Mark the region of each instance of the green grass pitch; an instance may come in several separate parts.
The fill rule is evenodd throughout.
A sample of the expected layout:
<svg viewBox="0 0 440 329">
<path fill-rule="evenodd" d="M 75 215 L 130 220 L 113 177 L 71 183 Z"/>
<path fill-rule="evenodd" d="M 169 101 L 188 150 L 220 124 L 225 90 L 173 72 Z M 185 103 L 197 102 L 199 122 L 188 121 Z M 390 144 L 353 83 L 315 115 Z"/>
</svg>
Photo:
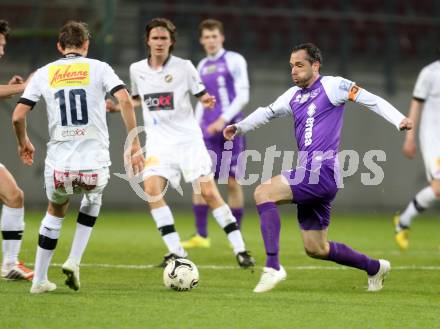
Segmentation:
<svg viewBox="0 0 440 329">
<path fill-rule="evenodd" d="M 243 223 L 243 233 L 248 247 L 259 263 L 255 273 L 239 269 L 225 236 L 211 217 L 209 225 L 212 244 L 210 249 L 189 250 L 191 259 L 200 267 L 200 285 L 190 292 L 177 292 L 165 289 L 162 282 L 162 270 L 147 266 L 159 263 L 166 251 L 149 213 L 103 212 L 99 218 L 84 258 L 81 270 L 81 289 L 77 292 L 66 288 L 60 266 L 68 255 L 75 225 L 75 215 L 71 210 L 65 222 L 48 277 L 59 286 L 55 292 L 41 295 L 29 295 L 30 282 L 0 282 L 0 329 L 33 328 L 208 328 L 366 328 L 440 328 L 440 253 L 438 249 L 440 224 L 433 213 L 417 219 L 413 225 L 410 250 L 402 254 L 394 244 L 390 215 L 333 215 L 329 236 L 331 240 L 343 242 L 374 257 L 390 259 L 393 268 L 381 293 L 366 293 L 367 280 L 366 274 L 358 270 L 348 269 L 333 263 L 309 259 L 303 251 L 294 211 L 290 215 L 285 205 L 282 217 L 281 262 L 286 268 L 289 277 L 271 292 L 256 295 L 252 291 L 259 278 L 260 267 L 264 265 L 264 253 L 256 212 L 249 209 Z M 27 224 L 21 256 L 26 262 L 33 263 L 39 224 L 44 211 L 28 213 L 26 217 Z M 191 212 L 175 211 L 176 226 L 182 238 L 188 237 L 194 232 Z"/>
</svg>

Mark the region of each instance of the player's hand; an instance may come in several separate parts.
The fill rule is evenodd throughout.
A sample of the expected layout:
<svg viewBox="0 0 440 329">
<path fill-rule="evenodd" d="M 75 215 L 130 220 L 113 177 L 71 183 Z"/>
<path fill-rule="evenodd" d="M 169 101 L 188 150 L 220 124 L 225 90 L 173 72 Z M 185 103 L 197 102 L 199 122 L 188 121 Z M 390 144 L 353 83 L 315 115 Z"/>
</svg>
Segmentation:
<svg viewBox="0 0 440 329">
<path fill-rule="evenodd" d="M 132 166 L 134 174 L 136 175 L 141 172 L 143 171 L 145 163 L 145 159 L 142 153 L 142 151 L 140 147 L 133 147 L 132 150 L 132 156 L 131 154 L 132 160 Z"/>
<path fill-rule="evenodd" d="M 23 84 L 25 82 L 23 78 L 22 77 L 18 75 L 15 75 L 9 80 L 8 85 Z"/>
<path fill-rule="evenodd" d="M 124 159 L 125 164 L 127 169 L 129 169 L 129 177 L 130 177 L 134 176 L 143 171 L 145 162 L 141 147 L 138 145 L 132 145 L 132 146 L 126 153 Z"/>
<path fill-rule="evenodd" d="M 408 118 L 404 118 L 401 122 L 399 126 L 399 128 L 401 131 L 406 130 L 411 130 L 413 128 L 413 124 L 412 120 Z"/>
<path fill-rule="evenodd" d="M 211 109 L 215 106 L 216 100 L 215 96 L 213 96 L 207 93 L 206 93 L 199 98 L 199 99 L 202 104 L 204 108 L 208 108 Z"/>
<path fill-rule="evenodd" d="M 212 123 L 207 127 L 207 132 L 212 135 L 222 131 L 225 126 L 225 120 L 220 117 Z"/>
<path fill-rule="evenodd" d="M 412 159 L 416 156 L 417 151 L 417 147 L 415 142 L 413 138 L 406 138 L 404 143 L 403 145 L 402 152 L 407 158 Z"/>
<path fill-rule="evenodd" d="M 23 146 L 19 145 L 18 150 L 19 155 L 23 163 L 29 166 L 33 165 L 33 161 L 35 150 L 34 146 L 32 144 L 29 139 L 26 139 L 26 140 Z"/>
<path fill-rule="evenodd" d="M 120 112 L 120 108 L 114 101 L 110 99 L 106 99 L 106 111 L 110 113 L 119 112 Z"/>
<path fill-rule="evenodd" d="M 229 125 L 223 130 L 223 134 L 225 138 L 225 139 L 229 140 L 233 140 L 236 134 L 237 134 L 237 130 L 238 130 L 236 125 Z"/>
</svg>

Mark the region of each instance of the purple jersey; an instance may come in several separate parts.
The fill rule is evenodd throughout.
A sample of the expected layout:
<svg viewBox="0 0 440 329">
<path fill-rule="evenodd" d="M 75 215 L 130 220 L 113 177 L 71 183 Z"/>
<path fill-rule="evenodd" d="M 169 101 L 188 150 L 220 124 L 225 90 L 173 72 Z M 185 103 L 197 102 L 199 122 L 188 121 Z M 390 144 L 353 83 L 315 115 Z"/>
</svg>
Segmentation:
<svg viewBox="0 0 440 329">
<path fill-rule="evenodd" d="M 295 135 L 297 142 L 298 150 L 303 152 L 300 160 L 302 165 L 309 169 L 314 160 L 318 166 L 322 160 L 329 157 L 329 161 L 334 162 L 339 148 L 343 118 L 344 103 L 336 105 L 332 103 L 321 81 L 321 76 L 313 85 L 308 88 L 299 88 L 293 95 L 289 103 L 294 119 Z M 305 165 L 304 160 L 307 160 Z"/>
<path fill-rule="evenodd" d="M 216 106 L 212 109 L 204 109 L 200 123 L 205 137 L 209 137 L 206 132 L 207 127 L 221 116 L 227 122 L 235 123 L 243 118 L 242 108 L 248 102 L 249 84 L 247 75 L 246 62 L 242 56 L 234 52 L 221 50 L 216 56 L 211 57 L 207 57 L 200 62 L 198 66 L 199 73 L 208 93 L 216 97 Z"/>
<path fill-rule="evenodd" d="M 340 77 L 321 76 L 308 88 L 293 87 L 288 90 L 269 106 L 259 108 L 242 121 L 236 124 L 238 135 L 242 135 L 267 123 L 274 118 L 291 115 L 294 119 L 294 132 L 299 152 L 299 165 L 294 169 L 281 173 L 287 180 L 292 190 L 293 202 L 298 203 L 298 219 L 303 230 L 324 230 L 329 224 L 331 204 L 337 192 L 339 177 L 339 170 L 337 155 L 340 142 L 344 105 L 348 100 L 362 104 L 383 117 L 398 129 L 404 117 L 390 104 L 381 98 L 357 86 L 353 82 Z"/>
</svg>

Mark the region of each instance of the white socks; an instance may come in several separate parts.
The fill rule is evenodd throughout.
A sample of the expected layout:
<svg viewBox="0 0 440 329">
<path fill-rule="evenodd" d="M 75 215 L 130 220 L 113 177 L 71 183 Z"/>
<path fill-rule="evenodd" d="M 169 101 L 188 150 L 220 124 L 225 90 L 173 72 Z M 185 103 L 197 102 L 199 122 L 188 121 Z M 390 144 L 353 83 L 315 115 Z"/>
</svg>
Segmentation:
<svg viewBox="0 0 440 329">
<path fill-rule="evenodd" d="M 36 256 L 33 282 L 35 283 L 43 281 L 47 281 L 47 274 L 50 262 L 59 237 L 62 224 L 63 218 L 59 218 L 46 213 L 46 215 L 42 221 L 39 232 L 39 238 Z"/>
<path fill-rule="evenodd" d="M 437 198 L 431 186 L 426 187 L 416 194 L 415 198 L 408 205 L 404 212 L 400 215 L 400 219 L 399 224 L 402 228 L 408 228 L 411 224 L 413 218 L 421 212 L 426 209 L 430 207 L 437 199 Z"/>
<path fill-rule="evenodd" d="M 8 264 L 15 264 L 18 260 L 18 255 L 20 251 L 22 239 L 22 236 L 25 224 L 24 223 L 24 208 L 11 208 L 3 205 L 2 209 L 1 220 L 1 225 L 0 223 L 3 238 L 2 245 L 3 258 L 2 261 L 2 266 L 6 266 Z"/>
<path fill-rule="evenodd" d="M 235 217 L 233 215 L 228 205 L 224 205 L 213 210 L 213 215 L 217 222 L 227 235 L 228 239 L 233 247 L 235 254 L 245 251 L 245 245 L 241 233 L 238 229 Z"/>
<path fill-rule="evenodd" d="M 93 227 L 86 226 L 79 223 L 77 223 L 76 228 L 76 229 L 70 253 L 69 258 L 73 258 L 77 263 L 78 265 L 81 261 L 81 259 L 87 245 L 93 229 Z"/>
<path fill-rule="evenodd" d="M 186 257 L 187 254 L 181 245 L 180 238 L 174 227 L 174 219 L 171 211 L 168 206 L 157 208 L 151 210 L 151 214 L 156 223 L 156 225 L 162 236 L 162 238 L 167 247 L 169 252 L 175 254 L 180 257 Z"/>
</svg>

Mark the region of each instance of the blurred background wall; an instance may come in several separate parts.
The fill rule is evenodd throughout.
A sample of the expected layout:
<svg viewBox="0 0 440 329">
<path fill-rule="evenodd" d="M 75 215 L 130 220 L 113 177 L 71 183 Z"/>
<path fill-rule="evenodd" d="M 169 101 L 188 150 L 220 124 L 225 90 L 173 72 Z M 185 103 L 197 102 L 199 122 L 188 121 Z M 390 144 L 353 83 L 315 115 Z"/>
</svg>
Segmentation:
<svg viewBox="0 0 440 329">
<path fill-rule="evenodd" d="M 310 1 L 282 0 L 238 0 L 187 1 L 173 0 L 152 1 L 82 0 L 20 1 L 0 0 L 0 18 L 8 20 L 13 30 L 4 56 L 0 61 L 0 81 L 5 84 L 13 74 L 27 75 L 37 68 L 59 57 L 55 47 L 58 30 L 64 22 L 70 19 L 82 20 L 88 23 L 93 35 L 89 56 L 109 62 L 128 85 L 128 68 L 131 63 L 145 57 L 146 52 L 143 40 L 145 24 L 152 18 L 160 16 L 170 18 L 178 28 L 178 35 L 175 54 L 192 60 L 195 66 L 204 55 L 198 40 L 197 25 L 205 18 L 218 18 L 225 24 L 226 48 L 243 54 L 247 60 L 251 84 L 251 100 L 246 109 L 246 113 L 271 102 L 292 85 L 288 62 L 292 46 L 301 42 L 312 41 L 321 48 L 324 58 L 322 74 L 343 76 L 356 82 L 363 87 L 385 98 L 406 114 L 418 72 L 424 66 L 439 58 L 437 48 L 440 44 L 440 1 L 418 0 L 366 0 L 354 1 L 342 0 Z M 402 207 L 426 181 L 421 157 L 411 161 L 403 157 L 401 150 L 404 135 L 375 114 L 357 105 L 349 104 L 346 109 L 341 149 L 352 149 L 358 151 L 361 159 L 358 172 L 344 180 L 345 187 L 339 192 L 335 203 L 336 209 L 375 211 L 396 209 Z M 10 122 L 11 112 L 17 99 L 0 100 L 1 140 L 0 161 L 8 167 L 24 191 L 28 207 L 38 207 L 46 203 L 42 174 L 48 133 L 44 102 L 40 102 L 33 110 L 28 120 L 30 137 L 37 150 L 36 161 L 30 169 L 19 162 Z M 247 147 L 262 152 L 274 145 L 281 151 L 296 151 L 296 143 L 292 136 L 292 119 L 279 119 L 247 136 Z M 113 175 L 105 194 L 105 208 L 144 208 L 145 206 L 125 181 Z M 125 140 L 125 133 L 119 114 L 108 114 L 111 141 L 112 173 L 124 172 L 121 151 Z M 384 181 L 379 186 L 366 186 L 361 183 L 361 174 L 370 172 L 361 161 L 368 150 L 383 150 L 387 156 L 385 162 L 379 162 L 385 173 Z M 183 198 L 173 191 L 166 193 L 170 204 L 189 208 L 192 188 L 185 186 Z M 246 174 L 262 174 L 263 162 L 249 161 Z M 254 185 L 245 187 L 247 205 L 252 206 L 252 192 L 259 180 Z M 282 164 L 282 158 L 276 158 L 273 173 L 278 175 Z M 138 110 L 138 120 L 142 123 L 141 114 Z"/>
</svg>

